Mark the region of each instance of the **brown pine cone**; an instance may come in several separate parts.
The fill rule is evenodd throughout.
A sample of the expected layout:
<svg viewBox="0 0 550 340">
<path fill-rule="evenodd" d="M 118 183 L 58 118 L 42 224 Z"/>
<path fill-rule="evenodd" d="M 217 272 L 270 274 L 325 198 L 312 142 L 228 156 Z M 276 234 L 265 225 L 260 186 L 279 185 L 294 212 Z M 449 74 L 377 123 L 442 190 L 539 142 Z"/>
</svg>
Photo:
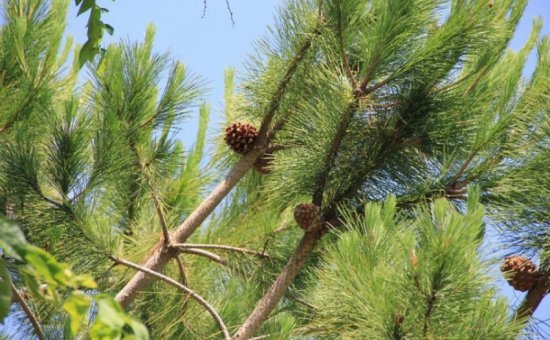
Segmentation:
<svg viewBox="0 0 550 340">
<path fill-rule="evenodd" d="M 296 205 L 294 212 L 294 217 L 297 223 L 303 230 L 307 232 L 320 227 L 322 223 L 321 208 L 313 203 L 304 203 Z"/>
<path fill-rule="evenodd" d="M 508 256 L 504 261 L 500 267 L 501 272 L 503 273 L 508 283 L 516 290 L 524 292 L 532 288 L 535 284 L 539 277 L 539 273 L 537 270 L 537 266 L 530 260 L 522 256 Z"/>
<path fill-rule="evenodd" d="M 258 135 L 257 129 L 253 126 L 249 124 L 241 123 L 237 122 L 227 127 L 225 131 L 226 132 L 225 141 L 230 148 L 234 151 L 240 154 L 244 154 L 248 152 L 252 147 Z"/>
</svg>

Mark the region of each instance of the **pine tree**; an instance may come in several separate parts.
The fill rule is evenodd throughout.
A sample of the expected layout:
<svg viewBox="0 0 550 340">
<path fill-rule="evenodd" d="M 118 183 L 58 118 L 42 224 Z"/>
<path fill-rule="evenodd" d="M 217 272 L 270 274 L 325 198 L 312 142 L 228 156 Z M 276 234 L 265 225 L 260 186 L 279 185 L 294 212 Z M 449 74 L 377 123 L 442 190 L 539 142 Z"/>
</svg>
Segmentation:
<svg viewBox="0 0 550 340">
<path fill-rule="evenodd" d="M 3 110 L 0 114 L 0 191 L 3 214 L 20 225 L 28 240 L 71 265 L 77 273 L 90 273 L 98 284 L 95 292 L 106 292 L 146 325 L 153 339 L 253 338 L 419 338 L 506 339 L 531 335 L 532 315 L 550 288 L 549 231 L 549 178 L 550 39 L 540 36 L 542 21 L 536 18 L 525 46 L 517 52 L 506 49 L 528 1 L 426 0 L 289 0 L 279 12 L 277 24 L 258 45 L 257 55 L 249 58 L 247 74 L 237 81 L 233 69 L 226 72 L 224 118 L 208 165 L 203 161 L 210 108 L 205 104 L 197 105 L 203 82 L 168 54 L 153 52 L 154 28 L 149 26 L 143 43 L 123 41 L 110 47 L 89 66 L 89 81 L 81 88 L 75 88 L 76 71 L 61 73 L 69 47 L 60 52 L 67 1 L 20 1 L 6 2 L 6 23 L 0 32 Z M 49 338 L 70 337 L 63 329 L 67 314 L 31 293 L 32 308 Z M 515 310 L 497 292 L 494 280 L 498 274 L 528 290 L 522 304 Z M 176 137 L 183 120 L 198 107 L 200 122 L 195 146 L 186 150 Z M 487 229 L 498 232 L 502 248 L 514 261 L 484 254 Z M 535 72 L 527 79 L 522 76 L 526 60 L 534 49 L 537 57 Z M 21 292 L 25 286 L 17 262 L 9 265 L 11 278 Z M 90 319 L 102 317 L 92 310 Z M 500 274 L 497 263 L 507 270 Z"/>
</svg>

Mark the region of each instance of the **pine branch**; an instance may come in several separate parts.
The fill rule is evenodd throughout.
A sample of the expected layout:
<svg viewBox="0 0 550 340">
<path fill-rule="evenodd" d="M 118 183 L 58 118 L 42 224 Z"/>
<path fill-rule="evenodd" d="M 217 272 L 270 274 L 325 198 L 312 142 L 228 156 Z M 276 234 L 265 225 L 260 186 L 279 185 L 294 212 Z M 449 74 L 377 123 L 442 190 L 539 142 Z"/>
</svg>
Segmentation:
<svg viewBox="0 0 550 340">
<path fill-rule="evenodd" d="M 354 114 L 358 108 L 360 99 L 364 98 L 381 87 L 387 84 L 391 79 L 391 76 L 385 79 L 368 87 L 362 85 L 361 88 L 355 90 L 354 94 L 354 98 L 344 113 L 342 118 L 339 123 L 336 133 L 332 140 L 331 145 L 324 161 L 324 168 L 320 175 L 319 175 L 315 186 L 316 190 L 313 195 L 312 202 L 317 205 L 321 206 L 326 183 L 340 147 L 350 123 L 351 123 Z"/>
<path fill-rule="evenodd" d="M 214 308 L 202 297 L 189 288 L 173 279 L 157 272 L 131 262 L 111 255 L 109 258 L 116 263 L 123 265 L 159 279 L 164 282 L 173 286 L 177 288 L 194 299 L 200 304 L 209 312 L 216 322 L 223 334 L 225 339 L 230 339 L 230 336 L 226 326 L 221 318 Z"/>
<path fill-rule="evenodd" d="M 8 130 L 18 121 L 21 117 L 20 117 L 24 110 L 26 110 L 33 102 L 35 98 L 36 94 L 40 89 L 42 85 L 40 83 L 31 89 L 29 93 L 26 97 L 24 103 L 21 105 L 13 116 L 11 120 L 7 122 L 4 126 L 0 127 L 0 133 L 6 132 Z"/>
<path fill-rule="evenodd" d="M 258 132 L 258 139 L 263 139 L 268 134 L 268 130 L 274 115 L 278 109 L 283 98 L 287 91 L 290 81 L 295 74 L 297 69 L 307 54 L 307 53 L 311 47 L 314 37 L 320 33 L 317 27 L 303 44 L 290 65 L 280 83 L 271 100 Z"/>
<path fill-rule="evenodd" d="M 317 28 L 313 34 L 303 44 L 290 64 L 276 91 L 273 96 L 262 122 L 255 147 L 238 161 L 226 176 L 175 231 L 172 236 L 173 242 L 184 243 L 189 237 L 202 223 L 226 196 L 260 157 L 264 154 L 269 144 L 269 139 L 274 135 L 269 132 L 269 127 L 282 99 L 288 88 L 290 81 L 295 74 L 299 64 L 303 61 L 312 44 L 313 36 L 318 34 Z M 119 292 L 115 298 L 124 308 L 134 299 L 138 292 L 144 288 L 152 279 L 141 272 L 136 274 Z M 167 251 L 156 244 L 156 249 L 143 266 L 154 271 L 160 271 L 176 253 L 175 251 Z"/>
<path fill-rule="evenodd" d="M 257 304 L 255 308 L 234 336 L 233 339 L 247 339 L 256 332 L 278 303 L 305 263 L 306 258 L 314 248 L 317 243 L 328 230 L 327 225 L 324 225 L 320 228 L 312 231 L 305 234 L 296 248 L 294 253 L 276 280 Z M 332 170 L 336 157 L 353 116 L 359 106 L 359 102 L 361 98 L 365 97 L 374 91 L 387 84 L 391 78 L 389 77 L 369 87 L 363 86 L 354 92 L 354 98 L 344 113 L 342 118 L 339 123 L 336 133 L 333 138 L 324 162 L 324 168 L 318 177 L 315 185 L 316 189 L 312 197 L 312 202 L 318 206 L 322 206 L 323 195 L 330 171 Z M 334 203 L 327 206 L 334 206 Z M 330 211 L 330 216 L 334 213 Z"/>
<path fill-rule="evenodd" d="M 423 334 L 424 338 L 428 338 L 428 334 L 429 320 L 430 319 L 433 312 L 434 305 L 436 300 L 435 291 L 431 291 L 433 292 L 427 297 L 427 304 L 428 304 L 424 317 L 423 330 Z"/>
<path fill-rule="evenodd" d="M 481 80 L 488 70 L 488 67 L 484 67 L 479 73 L 472 83 L 468 86 L 464 93 L 464 96 L 466 96 L 470 93 L 480 80 Z"/>
<path fill-rule="evenodd" d="M 156 194 L 153 189 L 151 193 L 155 206 L 162 228 L 164 240 L 164 244 L 167 245 L 171 244 L 170 239 L 169 228 L 166 219 L 161 203 Z"/>
<path fill-rule="evenodd" d="M 348 56 L 344 48 L 343 33 L 343 25 L 341 16 L 338 16 L 338 33 L 337 31 L 338 38 L 339 52 L 343 62 L 343 66 L 351 85 L 352 85 L 353 89 L 358 89 L 358 85 L 356 80 L 351 69 Z"/>
<path fill-rule="evenodd" d="M 307 302 L 301 298 L 294 294 L 287 292 L 286 294 L 287 298 L 312 310 L 316 310 L 318 308 Z"/>
<path fill-rule="evenodd" d="M 261 325 L 267 318 L 271 312 L 276 306 L 305 263 L 308 255 L 314 248 L 317 243 L 328 230 L 327 226 L 323 226 L 305 234 L 295 250 L 293 254 L 276 280 L 257 304 L 255 308 L 246 320 L 235 334 L 232 339 L 248 339 L 259 329 Z"/>
<path fill-rule="evenodd" d="M 11 286 L 12 294 L 14 302 L 18 303 L 25 314 L 31 323 L 35 332 L 36 336 L 41 340 L 45 340 L 46 339 L 45 335 L 42 330 L 41 326 L 37 318 L 32 311 L 13 283 L 14 282 L 10 282 Z"/>
<path fill-rule="evenodd" d="M 182 284 L 187 285 L 188 283 L 187 277 L 185 271 L 185 267 L 183 262 L 179 256 L 175 256 L 175 259 L 178 266 L 178 268 L 180 275 L 180 279 L 182 282 Z"/>
<path fill-rule="evenodd" d="M 326 184 L 327 183 L 329 174 L 334 164 L 338 150 L 339 150 L 347 129 L 358 106 L 358 100 L 353 100 L 344 113 L 342 118 L 339 123 L 336 133 L 332 141 L 328 152 L 325 158 L 323 171 L 321 173 L 318 177 L 315 185 L 316 189 L 312 197 L 312 203 L 318 206 L 322 205 L 323 196 Z"/>
<path fill-rule="evenodd" d="M 266 254 L 266 253 L 244 248 L 237 247 L 225 245 L 209 244 L 193 244 L 188 243 L 184 244 L 173 244 L 173 246 L 182 249 L 217 249 L 238 252 L 243 254 L 247 254 L 263 258 L 270 258 L 270 255 Z"/>
<path fill-rule="evenodd" d="M 257 158 L 264 153 L 266 147 L 259 146 L 241 158 L 229 173 L 203 201 L 173 233 L 171 239 L 173 242 L 182 243 L 186 241 L 225 197 L 229 192 L 253 165 Z M 135 274 L 132 278 L 118 293 L 115 298 L 124 308 L 128 306 L 135 297 L 145 286 L 151 282 L 153 278 L 145 275 L 141 272 Z M 155 271 L 161 271 L 169 261 L 177 252 L 177 248 L 168 249 L 164 249 L 162 240 L 156 245 L 152 255 L 148 258 L 143 266 L 148 269 Z"/>
<path fill-rule="evenodd" d="M 236 272 L 240 275 L 246 278 L 250 277 L 250 275 L 229 262 L 218 255 L 211 252 L 206 251 L 190 247 L 186 247 L 181 249 L 182 254 L 183 253 L 201 256 L 206 258 L 221 265 L 230 269 Z M 315 307 L 293 294 L 287 292 L 286 294 L 287 298 L 297 303 L 305 306 L 310 309 L 316 309 Z M 208 247 L 204 248 L 210 248 L 209 245 L 203 245 Z M 237 251 L 241 252 L 239 247 Z M 219 246 L 214 245 L 215 248 Z M 220 249 L 228 250 L 224 248 Z M 257 253 L 260 255 L 262 253 Z M 247 251 L 249 250 L 243 249 Z"/>
<path fill-rule="evenodd" d="M 196 255 L 204 257 L 221 265 L 232 269 L 234 268 L 234 266 L 220 256 L 211 252 L 205 250 L 199 249 L 188 248 L 179 249 L 181 253 L 190 254 Z"/>
</svg>

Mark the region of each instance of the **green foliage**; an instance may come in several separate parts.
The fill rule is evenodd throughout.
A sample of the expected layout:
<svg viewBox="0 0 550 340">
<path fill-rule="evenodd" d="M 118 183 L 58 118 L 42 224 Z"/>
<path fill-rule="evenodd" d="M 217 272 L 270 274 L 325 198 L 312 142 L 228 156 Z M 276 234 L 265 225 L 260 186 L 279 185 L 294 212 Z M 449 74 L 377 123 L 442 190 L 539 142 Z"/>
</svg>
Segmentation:
<svg viewBox="0 0 550 340">
<path fill-rule="evenodd" d="M 7 316 L 10 309 L 12 297 L 12 293 L 10 284 L 10 280 L 8 271 L 6 267 L 3 257 L 0 261 L 0 321 L 3 320 Z"/>
<path fill-rule="evenodd" d="M 477 339 L 490 338 L 509 339 L 514 338 L 521 324 L 508 321 L 508 313 L 505 301 L 498 299 L 489 282 L 489 262 L 479 260 L 478 252 L 483 228 L 483 209 L 478 202 L 479 193 L 470 191 L 467 213 L 461 214 L 447 200 L 437 200 L 430 206 L 419 206 L 412 216 L 400 216 L 396 209 L 396 198 L 391 196 L 384 204 L 366 204 L 362 215 L 346 207 L 342 213 L 346 222 L 344 230 L 337 232 L 337 241 L 325 249 L 320 267 L 311 273 L 310 301 L 316 308 L 312 323 L 304 328 L 307 334 L 331 337 L 336 335 L 346 338 L 460 338 Z"/>
<path fill-rule="evenodd" d="M 232 333 L 237 329 L 281 271 L 303 235 L 291 215 L 296 204 L 316 200 L 335 227 L 319 243 L 277 307 L 259 331 L 273 338 L 423 338 L 506 339 L 516 337 L 525 320 L 510 320 L 510 307 L 494 290 L 491 260 L 480 256 L 486 228 L 495 225 L 505 238 L 506 251 L 530 252 L 548 267 L 549 232 L 548 183 L 540 180 L 550 176 L 548 145 L 549 119 L 550 39 L 540 36 L 542 23 L 536 19 L 524 47 L 517 52 L 506 49 L 528 1 L 503 0 L 490 7 L 483 1 L 290 0 L 281 8 L 275 24 L 247 62 L 247 72 L 238 79 L 232 69 L 226 72 L 224 125 L 239 121 L 259 126 L 266 117 L 273 117 L 270 127 L 275 127 L 269 175 L 250 171 L 187 242 L 247 248 L 249 253 L 227 248 L 199 248 L 180 254 L 183 270 L 172 260 L 162 273 L 181 280 L 213 305 Z M 122 41 L 107 47 L 101 57 L 96 59 L 102 34 L 111 27 L 103 23 L 97 1 L 75 0 L 81 14 L 89 10 L 88 41 L 80 51 L 78 65 L 88 62 L 88 81 L 76 91 L 76 68 L 64 76 L 60 71 L 70 48 L 69 40 L 62 49 L 67 1 L 20 0 L 5 3 L 5 23 L 0 31 L 0 206 L 2 214 L 20 225 L 21 231 L 10 224 L 0 224 L 0 246 L 10 259 L 0 261 L 0 318 L 6 315 L 11 295 L 10 281 L 29 290 L 30 305 L 52 338 L 147 338 L 147 330 L 156 338 L 206 339 L 220 336 L 220 331 L 202 305 L 161 282 L 152 283 L 132 302 L 129 313 L 143 321 L 147 328 L 125 314 L 106 293 L 116 293 L 134 272 L 108 262 L 109 253 L 141 264 L 149 257 L 166 227 L 171 231 L 184 221 L 212 187 L 240 157 L 227 151 L 220 126 L 213 157 L 206 156 L 210 105 L 195 103 L 202 93 L 202 82 L 179 61 L 154 49 L 154 26 L 148 26 L 143 42 Z M 177 134 L 191 132 L 181 123 L 198 110 L 198 132 L 193 146 L 182 146 Z M 538 54 L 535 72 L 525 79 L 524 67 L 533 50 Z M 51 256 L 88 275 L 74 274 Z"/>
<path fill-rule="evenodd" d="M 139 340 L 149 339 L 148 332 L 144 325 L 125 315 L 121 307 L 109 296 L 100 296 L 97 300 L 97 306 L 98 310 L 95 322 L 94 323 L 90 330 L 90 337 L 93 339 L 105 340 L 110 339 L 127 339 L 129 338 Z"/>
</svg>

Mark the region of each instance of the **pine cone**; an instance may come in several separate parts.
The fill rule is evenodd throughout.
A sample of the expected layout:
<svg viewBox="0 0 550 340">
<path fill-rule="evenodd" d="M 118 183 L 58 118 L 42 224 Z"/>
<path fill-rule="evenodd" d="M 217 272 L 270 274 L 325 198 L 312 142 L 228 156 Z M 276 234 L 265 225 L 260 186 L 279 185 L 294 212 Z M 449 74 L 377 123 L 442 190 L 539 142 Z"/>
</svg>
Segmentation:
<svg viewBox="0 0 550 340">
<path fill-rule="evenodd" d="M 307 232 L 320 227 L 322 223 L 321 208 L 313 203 L 304 203 L 296 205 L 294 212 L 294 217 L 297 223 L 301 228 Z"/>
<path fill-rule="evenodd" d="M 262 174 L 267 174 L 271 173 L 271 167 L 273 163 L 272 154 L 265 154 L 257 160 L 254 164 L 254 169 L 258 172 Z"/>
<path fill-rule="evenodd" d="M 240 154 L 244 154 L 248 152 L 252 147 L 258 135 L 258 131 L 254 126 L 247 124 L 239 123 L 239 122 L 231 125 L 226 128 L 226 132 L 225 141 L 230 148 L 236 152 Z"/>
<path fill-rule="evenodd" d="M 505 260 L 500 268 L 509 284 L 515 289 L 523 292 L 527 291 L 533 287 L 539 277 L 536 264 L 524 257 L 520 256 L 510 256 L 505 258 Z"/>
</svg>

